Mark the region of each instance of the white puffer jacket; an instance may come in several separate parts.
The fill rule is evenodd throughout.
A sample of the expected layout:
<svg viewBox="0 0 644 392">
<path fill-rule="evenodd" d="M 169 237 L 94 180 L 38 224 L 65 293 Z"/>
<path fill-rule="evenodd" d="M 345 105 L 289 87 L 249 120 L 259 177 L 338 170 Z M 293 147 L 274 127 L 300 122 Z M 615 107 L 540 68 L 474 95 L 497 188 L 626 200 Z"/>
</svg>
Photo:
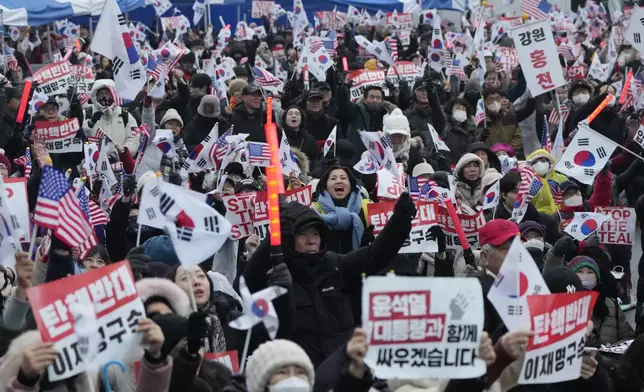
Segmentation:
<svg viewBox="0 0 644 392">
<path fill-rule="evenodd" d="M 130 113 L 125 111 L 119 106 L 106 107 L 97 102 L 96 95 L 98 91 L 104 88 L 110 89 L 115 93 L 115 86 L 114 81 L 107 79 L 98 79 L 93 85 L 90 96 L 93 108 L 93 113 L 99 112 L 103 112 L 102 118 L 90 127 L 91 121 L 91 117 L 84 120 L 83 127 L 87 136 L 95 136 L 99 128 L 110 137 L 115 144 L 127 147 L 132 155 L 136 154 L 139 146 L 140 136 L 133 136 L 132 130 L 137 128 L 138 124 L 134 118 Z M 122 118 L 127 114 L 127 122 Z"/>
</svg>

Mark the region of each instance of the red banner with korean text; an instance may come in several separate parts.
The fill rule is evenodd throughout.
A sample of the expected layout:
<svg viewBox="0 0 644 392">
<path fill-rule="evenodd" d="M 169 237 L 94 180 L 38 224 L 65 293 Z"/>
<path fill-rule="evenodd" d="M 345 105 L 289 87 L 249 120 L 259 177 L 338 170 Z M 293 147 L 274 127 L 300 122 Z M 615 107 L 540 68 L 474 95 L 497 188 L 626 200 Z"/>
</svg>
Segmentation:
<svg viewBox="0 0 644 392">
<path fill-rule="evenodd" d="M 267 192 L 257 192 L 254 202 L 253 217 L 252 219 L 255 233 L 260 239 L 260 240 L 268 236 L 269 230 L 268 207 Z M 286 190 L 285 193 L 285 198 L 286 202 L 296 202 L 304 205 L 310 207 L 312 203 L 312 186 L 310 185 L 301 188 Z"/>
<path fill-rule="evenodd" d="M 33 131 L 38 138 L 44 141 L 47 150 L 51 153 L 60 153 L 79 152 L 83 150 L 83 144 L 81 139 L 77 135 L 80 125 L 78 118 L 71 118 L 65 120 L 53 122 L 43 121 L 35 121 Z"/>
<path fill-rule="evenodd" d="M 66 94 L 69 87 L 73 87 L 72 64 L 68 61 L 60 61 L 43 67 L 34 73 L 32 80 L 38 84 L 36 91 L 43 93 L 50 96 L 62 94 Z"/>
</svg>

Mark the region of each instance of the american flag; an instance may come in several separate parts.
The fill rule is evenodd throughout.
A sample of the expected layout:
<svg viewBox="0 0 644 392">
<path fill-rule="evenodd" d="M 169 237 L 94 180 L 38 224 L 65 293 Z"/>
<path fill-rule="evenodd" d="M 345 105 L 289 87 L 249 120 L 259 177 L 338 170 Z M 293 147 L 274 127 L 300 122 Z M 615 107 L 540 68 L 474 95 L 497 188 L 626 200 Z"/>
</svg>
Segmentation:
<svg viewBox="0 0 644 392">
<path fill-rule="evenodd" d="M 66 179 L 64 174 L 50 166 L 45 166 L 42 171 L 42 176 L 33 218 L 34 224 L 47 228 L 52 229 L 57 236 L 70 247 L 77 247 L 85 241 L 89 235 L 93 235 L 93 231 L 79 204 L 79 200 L 74 193 L 70 184 Z"/>
<path fill-rule="evenodd" d="M 520 8 L 521 12 L 528 14 L 529 17 L 535 20 L 547 19 L 548 15 L 552 8 L 552 5 L 545 0 L 525 0 L 521 2 Z"/>
<path fill-rule="evenodd" d="M 552 145 L 549 133 L 548 126 L 547 118 L 546 117 L 544 113 L 544 115 L 542 128 L 541 147 L 544 149 L 549 153 L 553 152 L 552 151 Z"/>
<path fill-rule="evenodd" d="M 387 38 L 387 42 L 388 42 L 392 57 L 394 61 L 398 61 L 398 47 L 397 40 L 394 38 Z"/>
<path fill-rule="evenodd" d="M 78 193 L 78 199 L 80 207 L 83 213 L 88 220 L 91 221 L 91 209 L 90 204 L 91 202 L 88 198 L 85 186 L 81 184 L 81 188 Z M 85 258 L 89 250 L 98 244 L 96 237 L 93 231 L 90 236 L 78 246 L 81 260 Z M 96 226 L 93 223 L 92 226 Z"/>
<path fill-rule="evenodd" d="M 254 164 L 261 164 L 268 160 L 269 162 L 271 157 L 269 145 L 267 143 L 257 142 L 248 142 L 248 156 L 249 164 L 253 165 Z"/>
<path fill-rule="evenodd" d="M 527 206 L 543 185 L 540 179 L 535 174 L 529 166 L 525 165 L 521 165 L 519 168 L 519 172 L 521 176 L 521 181 L 519 185 L 518 193 L 514 208 L 517 209 L 522 209 L 525 215 L 525 206 Z"/>
<path fill-rule="evenodd" d="M 18 70 L 19 66 L 17 59 L 14 54 L 15 50 L 15 49 L 11 48 L 6 45 L 5 44 L 4 49 L 5 61 L 10 70 L 14 71 Z"/>
<path fill-rule="evenodd" d="M 519 165 L 519 172 L 521 177 L 521 181 L 519 185 L 518 194 L 526 194 L 532 182 L 536 175 L 530 166 L 526 165 Z"/>
<path fill-rule="evenodd" d="M 435 182 L 426 178 L 420 177 L 409 176 L 409 193 L 411 197 L 415 200 L 420 200 L 423 196 L 428 197 L 432 188 L 438 186 Z"/>
<path fill-rule="evenodd" d="M 451 60 L 449 70 L 449 74 L 455 76 L 459 79 L 461 80 L 465 80 L 466 79 L 466 75 L 464 71 L 463 64 L 463 60 L 454 55 Z"/>
<path fill-rule="evenodd" d="M 232 127 L 223 134 L 219 137 L 215 146 L 215 155 L 213 161 L 220 162 L 226 154 L 228 150 L 229 142 L 225 139 L 232 134 Z"/>
<path fill-rule="evenodd" d="M 553 108 L 548 119 L 549 124 L 558 125 L 559 121 L 559 115 L 556 109 L 557 108 Z M 567 105 L 565 104 L 560 104 L 560 106 L 562 117 L 561 121 L 565 123 L 567 120 L 569 113 L 569 109 Z"/>
<path fill-rule="evenodd" d="M 477 101 L 477 105 L 475 117 L 476 125 L 478 126 L 479 124 L 485 120 L 486 116 L 485 111 L 484 102 L 482 98 L 481 98 Z"/>
<path fill-rule="evenodd" d="M 105 134 L 101 128 L 97 128 L 95 136 L 88 136 L 87 139 L 90 143 L 98 143 L 99 145 L 99 150 L 101 144 L 100 142 L 105 135 Z"/>
<path fill-rule="evenodd" d="M 79 204 L 81 209 L 92 226 L 102 225 L 107 224 L 109 220 L 107 216 L 98 206 L 94 201 L 90 200 L 87 194 L 87 189 L 83 184 L 78 192 L 78 196 Z"/>
<path fill-rule="evenodd" d="M 561 42 L 557 47 L 557 50 L 559 54 L 563 55 L 563 56 L 567 61 L 573 59 L 573 55 L 572 48 L 568 43 Z"/>
<path fill-rule="evenodd" d="M 277 78 L 267 71 L 261 68 L 257 67 L 252 67 L 253 73 L 254 78 L 255 76 L 255 81 L 257 85 L 264 88 L 267 87 L 276 87 L 283 83 Z"/>
<path fill-rule="evenodd" d="M 132 136 L 137 136 L 141 134 L 142 134 L 147 138 L 149 138 L 150 134 L 150 129 L 147 123 L 145 123 L 140 126 L 132 130 Z"/>
<path fill-rule="evenodd" d="M 310 43 L 309 46 L 310 53 L 314 54 L 315 53 L 319 50 L 324 47 L 324 42 L 319 38 L 313 38 Z"/>
<path fill-rule="evenodd" d="M 548 179 L 548 184 L 555 203 L 558 205 L 563 203 L 563 194 L 562 189 L 559 183 L 551 179 Z"/>
<path fill-rule="evenodd" d="M 157 61 L 156 57 L 149 53 L 148 57 L 146 70 L 148 75 L 151 75 L 155 80 L 159 79 L 163 68 L 163 64 L 162 61 Z"/>
<path fill-rule="evenodd" d="M 20 166 L 24 166 L 24 172 L 25 178 L 29 178 L 32 170 L 32 160 L 30 150 L 31 149 L 27 148 L 25 153 L 26 154 L 18 158 L 14 159 L 14 163 Z"/>
</svg>

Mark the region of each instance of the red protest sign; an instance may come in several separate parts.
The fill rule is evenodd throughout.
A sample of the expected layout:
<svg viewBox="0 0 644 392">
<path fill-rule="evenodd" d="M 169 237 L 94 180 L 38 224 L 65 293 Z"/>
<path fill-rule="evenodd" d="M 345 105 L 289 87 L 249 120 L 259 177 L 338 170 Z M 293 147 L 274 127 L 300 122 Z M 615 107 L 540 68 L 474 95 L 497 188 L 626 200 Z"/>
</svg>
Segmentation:
<svg viewBox="0 0 644 392">
<path fill-rule="evenodd" d="M 430 228 L 438 224 L 437 214 L 438 208 L 438 203 L 432 202 L 419 202 L 415 202 L 417 209 L 417 214 L 412 223 L 412 229 L 407 239 L 401 248 L 399 253 L 412 253 L 435 252 L 439 249 L 436 240 L 430 233 Z M 367 204 L 367 215 L 368 225 L 374 225 L 373 235 L 378 235 L 384 228 L 393 214 L 394 202 L 381 202 Z"/>
<path fill-rule="evenodd" d="M 236 240 L 246 237 L 253 233 L 253 208 L 256 196 L 256 192 L 249 192 L 223 197 L 223 201 L 226 208 L 226 213 L 225 218 L 232 224 L 231 239 Z"/>
<path fill-rule="evenodd" d="M 102 363 L 119 358 L 133 346 L 134 333 L 140 319 L 145 317 L 145 311 L 136 291 L 133 275 L 127 261 L 123 261 L 97 269 L 30 288 L 27 293 L 34 316 L 43 341 L 54 342 L 54 347 L 58 353 L 58 359 L 48 370 L 49 380 L 54 381 L 67 378 L 86 370 L 77 348 L 78 338 L 74 330 L 74 320 L 69 309 L 77 305 L 92 306 L 96 314 L 96 330 L 100 341 L 97 355 L 93 362 Z"/>
<path fill-rule="evenodd" d="M 532 384 L 553 383 L 577 379 L 580 375 L 582 358 L 584 353 L 586 330 L 599 293 L 593 291 L 584 291 L 572 293 L 527 296 L 530 313 L 530 330 L 534 332 L 534 336 L 530 338 L 520 374 L 519 384 Z"/>
<path fill-rule="evenodd" d="M 60 94 L 67 94 L 67 89 L 71 86 L 72 80 L 72 69 L 70 61 L 61 61 L 43 67 L 34 73 L 33 77 L 33 81 L 38 83 L 37 91 L 41 92 L 49 96 Z"/>
<path fill-rule="evenodd" d="M 255 233 L 260 239 L 260 240 L 268 236 L 269 230 L 268 203 L 268 197 L 266 192 L 257 192 L 254 204 L 253 215 L 252 219 Z M 310 185 L 301 188 L 286 190 L 285 193 L 285 200 L 288 202 L 296 202 L 304 205 L 310 207 L 312 203 L 312 186 Z"/>
</svg>

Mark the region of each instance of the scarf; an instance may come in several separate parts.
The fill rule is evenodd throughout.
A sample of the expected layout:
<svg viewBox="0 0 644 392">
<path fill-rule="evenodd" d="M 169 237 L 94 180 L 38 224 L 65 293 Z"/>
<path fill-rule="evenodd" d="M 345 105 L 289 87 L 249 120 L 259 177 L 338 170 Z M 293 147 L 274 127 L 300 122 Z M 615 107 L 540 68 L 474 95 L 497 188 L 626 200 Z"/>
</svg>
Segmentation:
<svg viewBox="0 0 644 392">
<path fill-rule="evenodd" d="M 205 352 L 226 352 L 226 340 L 223 328 L 217 312 L 217 307 L 211 300 L 208 305 L 204 310 L 207 310 L 208 314 L 206 320 L 208 332 L 208 335 L 203 339 Z"/>
<path fill-rule="evenodd" d="M 346 207 L 336 206 L 328 191 L 323 191 L 318 197 L 318 202 L 324 210 L 324 214 L 320 216 L 332 230 L 342 231 L 353 227 L 352 234 L 352 250 L 359 248 L 364 230 L 364 227 L 359 215 L 362 207 L 362 200 L 357 186 L 349 197 L 349 201 Z"/>
</svg>

